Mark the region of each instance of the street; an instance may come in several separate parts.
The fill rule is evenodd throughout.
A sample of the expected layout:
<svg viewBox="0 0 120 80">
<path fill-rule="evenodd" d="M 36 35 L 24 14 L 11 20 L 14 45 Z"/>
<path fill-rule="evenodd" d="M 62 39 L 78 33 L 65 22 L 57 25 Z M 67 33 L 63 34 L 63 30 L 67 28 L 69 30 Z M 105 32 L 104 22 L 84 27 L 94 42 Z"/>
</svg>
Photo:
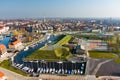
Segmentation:
<svg viewBox="0 0 120 80">
<path fill-rule="evenodd" d="M 30 78 L 28 78 L 16 73 L 8 70 L 0 67 L 0 71 L 4 73 L 8 80 L 30 80 Z"/>
</svg>

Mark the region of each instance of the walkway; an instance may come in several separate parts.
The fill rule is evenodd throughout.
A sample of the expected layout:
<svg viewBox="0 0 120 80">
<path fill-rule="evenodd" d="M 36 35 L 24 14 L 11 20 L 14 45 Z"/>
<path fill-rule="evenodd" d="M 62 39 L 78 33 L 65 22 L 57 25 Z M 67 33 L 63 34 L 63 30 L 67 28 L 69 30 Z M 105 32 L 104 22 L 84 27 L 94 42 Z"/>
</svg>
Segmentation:
<svg viewBox="0 0 120 80">
<path fill-rule="evenodd" d="M 74 75 L 62 76 L 53 75 L 45 74 L 40 74 L 40 76 L 39 77 L 43 79 L 41 80 L 87 80 L 86 77 L 87 76 L 81 75 Z"/>
<path fill-rule="evenodd" d="M 0 67 L 0 71 L 4 73 L 8 80 L 30 80 L 30 78 L 25 77 L 21 75 L 11 71 Z"/>
<path fill-rule="evenodd" d="M 102 65 L 108 62 L 112 61 L 112 59 L 110 59 L 105 61 L 104 61 L 98 64 L 96 68 L 94 70 L 92 74 L 95 75 L 96 75 L 97 72 Z"/>
</svg>

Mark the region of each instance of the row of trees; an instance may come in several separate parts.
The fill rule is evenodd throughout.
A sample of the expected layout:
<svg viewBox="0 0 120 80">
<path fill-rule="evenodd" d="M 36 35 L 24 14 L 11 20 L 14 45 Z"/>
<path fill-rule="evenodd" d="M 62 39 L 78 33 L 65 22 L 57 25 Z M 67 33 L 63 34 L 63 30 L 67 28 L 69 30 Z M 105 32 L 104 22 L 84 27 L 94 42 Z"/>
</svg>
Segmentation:
<svg viewBox="0 0 120 80">
<path fill-rule="evenodd" d="M 72 35 L 78 38 L 79 38 L 92 39 L 103 40 L 104 38 L 104 37 L 92 35 Z"/>
<path fill-rule="evenodd" d="M 30 42 L 35 39 L 38 39 L 40 37 L 40 33 L 34 32 L 36 31 L 28 32 L 26 30 L 22 29 L 20 30 L 12 30 L 12 34 L 13 36 L 18 38 L 19 39 L 20 39 L 24 42 Z"/>
<path fill-rule="evenodd" d="M 118 35 L 114 36 L 116 37 L 108 37 L 106 40 L 106 41 L 108 45 L 108 50 L 111 52 L 113 52 L 120 56 L 120 36 Z"/>
</svg>

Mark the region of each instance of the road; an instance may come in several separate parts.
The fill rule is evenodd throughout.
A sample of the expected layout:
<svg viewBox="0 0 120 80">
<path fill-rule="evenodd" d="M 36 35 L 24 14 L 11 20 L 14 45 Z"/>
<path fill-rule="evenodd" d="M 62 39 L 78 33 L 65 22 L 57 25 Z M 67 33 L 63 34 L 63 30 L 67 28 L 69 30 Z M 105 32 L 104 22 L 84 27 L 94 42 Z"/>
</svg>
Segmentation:
<svg viewBox="0 0 120 80">
<path fill-rule="evenodd" d="M 14 72 L 8 70 L 0 67 L 0 71 L 4 73 L 8 80 L 30 80 L 30 78 L 29 77 L 25 77 L 21 75 Z"/>
<path fill-rule="evenodd" d="M 1 59 L 0 57 L 0 62 L 4 61 L 5 60 L 9 58 L 7 57 L 10 57 L 14 55 L 14 53 L 6 53 L 6 55 L 5 53 Z"/>
<path fill-rule="evenodd" d="M 95 75 L 96 75 L 97 72 L 102 65 L 108 62 L 112 61 L 112 59 L 110 59 L 105 61 L 104 61 L 98 64 L 96 68 L 94 70 L 92 74 Z"/>
<path fill-rule="evenodd" d="M 47 74 L 40 74 L 40 76 L 39 77 L 43 79 L 41 80 L 87 80 L 87 77 L 83 75 L 74 75 L 62 76 L 53 75 Z"/>
<path fill-rule="evenodd" d="M 46 74 L 40 74 L 40 76 L 38 77 L 26 77 L 16 73 L 8 70 L 0 67 L 0 71 L 4 73 L 8 80 L 40 80 L 41 77 L 43 80 L 88 80 L 86 76 L 79 75 L 75 75 L 63 76 L 52 75 Z M 91 75 L 91 77 L 92 77 L 92 76 Z M 90 77 L 89 76 L 89 78 L 90 78 Z"/>
<path fill-rule="evenodd" d="M 120 77 L 118 76 L 101 76 L 96 80 L 120 80 Z"/>
</svg>

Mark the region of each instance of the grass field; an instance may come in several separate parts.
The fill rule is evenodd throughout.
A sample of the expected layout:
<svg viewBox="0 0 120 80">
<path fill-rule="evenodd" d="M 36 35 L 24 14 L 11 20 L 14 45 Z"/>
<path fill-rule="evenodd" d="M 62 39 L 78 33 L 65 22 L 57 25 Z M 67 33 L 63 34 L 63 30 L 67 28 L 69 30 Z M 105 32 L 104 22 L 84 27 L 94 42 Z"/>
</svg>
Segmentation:
<svg viewBox="0 0 120 80">
<path fill-rule="evenodd" d="M 109 39 L 105 41 L 109 44 L 116 44 L 116 37 L 113 37 L 115 38 L 111 38 L 109 41 Z"/>
<path fill-rule="evenodd" d="M 98 58 L 96 59 L 104 58 L 113 59 L 116 64 L 120 64 L 120 60 L 119 55 L 117 58 L 117 55 L 112 53 L 100 51 L 89 51 L 89 54 L 91 58 Z"/>
<path fill-rule="evenodd" d="M 9 61 L 8 60 L 4 60 L 4 61 L 0 63 L 0 67 L 2 67 L 14 72 L 15 72 L 24 76 L 28 76 L 29 75 L 25 73 L 20 70 L 17 69 L 11 66 L 10 65 Z"/>
<path fill-rule="evenodd" d="M 66 35 L 66 36 L 55 44 L 56 45 L 62 46 L 63 45 L 67 43 L 69 42 L 67 41 L 71 41 L 69 40 L 73 37 L 72 36 Z"/>
<path fill-rule="evenodd" d="M 72 37 L 73 36 L 65 35 L 61 35 L 56 41 L 55 39 L 55 43 L 51 45 L 46 45 L 39 49 L 42 50 L 52 50 L 60 47 L 65 44 L 69 42 L 69 41 Z"/>
<path fill-rule="evenodd" d="M 65 60 L 69 58 L 70 57 L 72 57 L 70 55 L 72 54 L 65 48 L 56 48 L 58 49 L 50 50 L 38 50 L 26 57 L 27 60 L 50 60 L 48 61 L 57 60 Z"/>
<path fill-rule="evenodd" d="M 116 55 L 112 53 L 101 51 L 89 51 L 89 56 L 93 58 L 110 58 L 115 59 L 116 57 Z"/>
<path fill-rule="evenodd" d="M 48 60 L 46 59 L 50 60 L 48 59 L 54 59 L 52 60 L 57 59 L 59 58 L 55 55 L 54 50 L 38 50 L 26 57 L 27 60 L 31 59 L 29 60 L 36 60 L 34 59 L 39 60 L 43 60 L 41 59 Z"/>
<path fill-rule="evenodd" d="M 66 35 L 62 37 L 61 40 L 57 41 L 59 42 L 55 42 L 57 43 L 49 46 L 49 44 L 47 47 L 47 45 L 43 47 L 31 54 L 26 57 L 27 60 L 65 60 L 70 59 L 68 58 L 72 56 L 72 55 L 69 50 L 69 48 L 63 47 L 61 46 L 63 45 L 67 43 L 68 43 L 68 41 L 73 37 L 71 36 Z"/>
<path fill-rule="evenodd" d="M 116 59 L 113 61 L 118 64 L 120 64 L 120 58 Z"/>
</svg>

